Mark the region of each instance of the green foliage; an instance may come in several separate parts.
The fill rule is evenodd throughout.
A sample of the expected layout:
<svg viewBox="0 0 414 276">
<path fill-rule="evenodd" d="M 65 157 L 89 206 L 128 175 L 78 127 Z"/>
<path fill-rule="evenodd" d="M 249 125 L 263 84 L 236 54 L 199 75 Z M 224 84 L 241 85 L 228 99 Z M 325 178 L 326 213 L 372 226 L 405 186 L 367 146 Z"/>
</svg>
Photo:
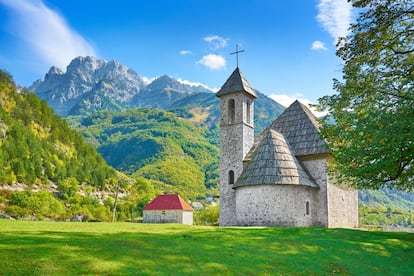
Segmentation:
<svg viewBox="0 0 414 276">
<path fill-rule="evenodd" d="M 30 192 L 26 191 L 22 192 L 15 192 L 13 193 L 6 209 L 6 212 L 10 215 L 16 218 L 25 218 L 29 216 L 35 217 L 36 219 L 41 220 L 45 218 L 49 218 L 56 219 L 61 218 L 64 212 L 64 208 L 63 203 L 56 198 L 51 192 L 45 190 L 37 192 Z"/>
<path fill-rule="evenodd" d="M 208 207 L 194 212 L 194 224 L 199 225 L 211 225 L 218 226 L 219 224 L 219 206 L 218 204 L 216 205 L 209 205 Z"/>
<path fill-rule="evenodd" d="M 58 188 L 61 194 L 64 199 L 68 199 L 74 196 L 79 190 L 79 183 L 75 177 L 71 177 L 61 180 L 60 179 L 57 183 Z"/>
<path fill-rule="evenodd" d="M 0 71 L 0 175 L 0 182 L 12 184 L 16 181 L 27 185 L 38 184 L 47 184 L 51 181 L 63 181 L 75 178 L 77 182 L 87 184 L 99 189 L 104 189 L 108 180 L 116 177 L 114 170 L 106 164 L 104 160 L 93 147 L 87 144 L 81 134 L 71 129 L 63 119 L 55 115 L 45 101 L 41 101 L 37 96 L 24 89 L 18 93 L 16 86 L 11 78 L 7 73 Z"/>
<path fill-rule="evenodd" d="M 414 218 L 414 193 L 406 193 L 396 190 L 382 189 L 380 190 L 363 190 L 358 192 L 359 204 L 359 215 L 360 225 L 374 225 L 381 226 L 397 224 L 397 225 L 409 227 L 411 226 Z"/>
<path fill-rule="evenodd" d="M 412 275 L 414 271 L 414 241 L 411 233 L 374 232 L 342 229 L 272 227 L 268 228 L 250 228 L 195 226 L 188 226 L 173 224 L 156 225 L 129 223 L 74 223 L 14 221 L 0 220 L 0 257 L 2 261 L 1 270 L 4 275 L 171 275 L 345 275 Z"/>
<path fill-rule="evenodd" d="M 339 172 L 337 177 L 360 188 L 377 189 L 384 186 L 395 187 L 401 190 L 414 190 L 414 95 L 413 91 L 414 81 L 414 3 L 408 0 L 394 1 L 368 0 L 364 1 L 352 1 L 355 7 L 363 8 L 348 37 L 339 40 L 337 55 L 344 60 L 343 83 L 335 79 L 334 86 L 338 94 L 324 97 L 320 99 L 321 106 L 332 114 L 335 124 L 329 124 L 325 121 L 322 132 L 335 159 L 333 170 Z"/>
</svg>

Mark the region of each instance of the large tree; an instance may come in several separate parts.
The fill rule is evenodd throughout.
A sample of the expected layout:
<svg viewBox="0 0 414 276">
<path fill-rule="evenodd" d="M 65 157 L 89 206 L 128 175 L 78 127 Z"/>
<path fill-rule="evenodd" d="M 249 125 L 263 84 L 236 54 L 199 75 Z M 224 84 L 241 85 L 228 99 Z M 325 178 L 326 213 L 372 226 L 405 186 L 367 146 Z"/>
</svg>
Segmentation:
<svg viewBox="0 0 414 276">
<path fill-rule="evenodd" d="M 337 46 L 337 55 L 344 60 L 343 80 L 334 80 L 336 94 L 319 99 L 320 105 L 332 115 L 335 123 L 324 122 L 321 132 L 334 156 L 333 168 L 340 180 L 347 181 L 359 188 L 380 188 L 384 186 L 395 187 L 401 190 L 414 191 L 414 0 L 352 0 L 352 4 L 360 12 L 347 37 L 340 39 Z"/>
</svg>

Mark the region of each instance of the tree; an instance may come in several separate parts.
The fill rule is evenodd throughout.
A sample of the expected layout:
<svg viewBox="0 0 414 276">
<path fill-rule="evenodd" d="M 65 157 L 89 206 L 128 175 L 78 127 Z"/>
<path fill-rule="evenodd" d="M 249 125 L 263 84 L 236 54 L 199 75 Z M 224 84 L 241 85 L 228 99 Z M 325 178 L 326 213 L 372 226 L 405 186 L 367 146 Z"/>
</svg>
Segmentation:
<svg viewBox="0 0 414 276">
<path fill-rule="evenodd" d="M 320 107 L 330 112 L 335 123 L 330 124 L 328 119 L 324 120 L 321 133 L 326 140 L 334 158 L 332 168 L 340 180 L 350 183 L 360 188 L 372 188 L 376 189 L 386 186 L 408 191 L 414 190 L 414 24 L 414 2 L 410 0 L 352 0 L 352 5 L 361 11 L 355 23 L 351 25 L 349 36 L 339 39 L 337 54 L 344 62 L 342 81 L 334 80 L 334 87 L 339 93 L 319 99 Z"/>
<path fill-rule="evenodd" d="M 74 196 L 79 190 L 79 183 L 75 177 L 70 177 L 65 179 L 57 181 L 57 185 L 63 199 L 68 199 Z"/>
</svg>

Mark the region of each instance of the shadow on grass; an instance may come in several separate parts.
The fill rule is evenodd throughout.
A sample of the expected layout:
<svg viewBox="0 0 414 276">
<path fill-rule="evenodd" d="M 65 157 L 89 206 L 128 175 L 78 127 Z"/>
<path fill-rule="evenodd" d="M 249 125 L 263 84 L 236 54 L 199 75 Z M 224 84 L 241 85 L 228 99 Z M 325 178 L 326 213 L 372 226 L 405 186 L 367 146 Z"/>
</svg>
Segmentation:
<svg viewBox="0 0 414 276">
<path fill-rule="evenodd" d="M 414 273 L 414 235 L 406 233 L 369 232 L 341 229 L 305 228 L 246 228 L 188 227 L 165 225 L 146 229 L 143 225 L 133 225 L 126 233 L 121 226 L 118 232 L 114 230 L 109 232 L 93 231 L 93 227 L 99 228 L 101 224 L 93 224 L 88 231 L 73 232 L 72 230 L 46 231 L 0 231 L 0 275 L 28 275 L 125 274 L 153 275 L 190 274 L 226 275 L 301 274 L 340 274 L 363 275 L 377 274 L 410 275 Z M 116 230 L 117 224 L 113 225 Z"/>
</svg>

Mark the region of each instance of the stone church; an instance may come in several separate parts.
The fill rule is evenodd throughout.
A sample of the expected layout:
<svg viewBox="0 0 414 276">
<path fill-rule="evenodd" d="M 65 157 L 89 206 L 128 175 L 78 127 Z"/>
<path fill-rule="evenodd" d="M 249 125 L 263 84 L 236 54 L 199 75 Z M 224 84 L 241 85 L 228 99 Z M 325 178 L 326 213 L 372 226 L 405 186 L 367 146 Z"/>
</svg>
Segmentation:
<svg viewBox="0 0 414 276">
<path fill-rule="evenodd" d="M 237 67 L 221 88 L 216 95 L 220 101 L 220 225 L 225 226 L 237 225 L 242 226 L 289 226 L 293 227 L 314 226 L 354 228 L 358 226 L 358 202 L 357 191 L 344 184 L 335 182 L 327 173 L 327 166 L 332 158 L 324 141 L 319 136 L 319 124 L 316 118 L 306 106 L 297 101 L 290 106 L 268 127 L 255 139 L 254 134 L 254 101 L 257 96 L 238 67 Z"/>
</svg>

